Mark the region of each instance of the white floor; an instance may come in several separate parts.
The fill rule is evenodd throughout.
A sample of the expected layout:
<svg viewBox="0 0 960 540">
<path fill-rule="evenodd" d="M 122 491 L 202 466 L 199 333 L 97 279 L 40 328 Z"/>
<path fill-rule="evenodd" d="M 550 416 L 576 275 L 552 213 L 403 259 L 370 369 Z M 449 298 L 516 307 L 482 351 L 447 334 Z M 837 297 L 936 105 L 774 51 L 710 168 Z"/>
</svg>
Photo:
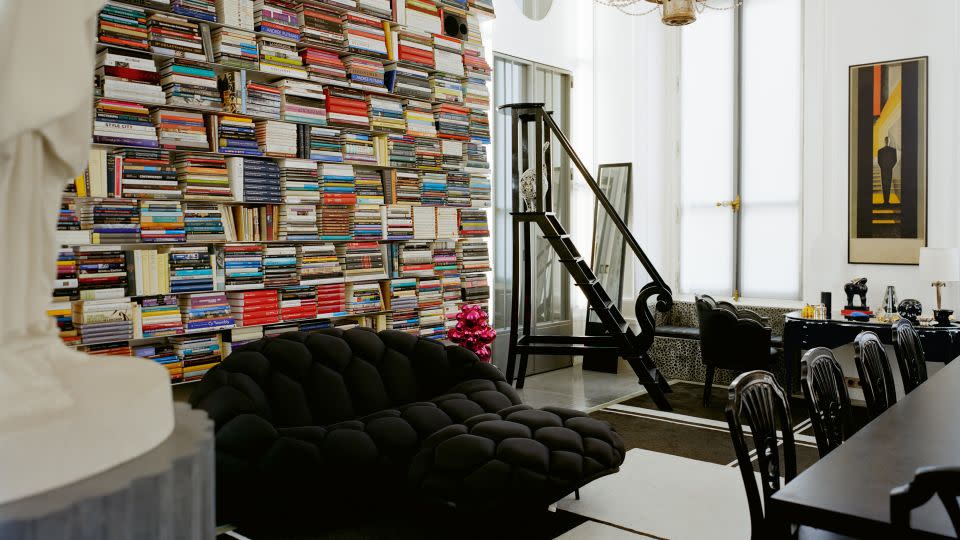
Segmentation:
<svg viewBox="0 0 960 540">
<path fill-rule="evenodd" d="M 519 390 L 524 402 L 536 408 L 551 406 L 563 407 L 586 411 L 591 411 L 609 403 L 626 399 L 645 392 L 631 368 L 621 361 L 620 372 L 613 374 L 584 370 L 579 363 L 571 367 L 527 377 L 524 388 Z"/>
<path fill-rule="evenodd" d="M 588 521 L 577 527 L 558 537 L 557 540 L 639 540 L 645 538 L 653 538 L 648 536 L 632 532 L 605 524 L 593 521 Z"/>
</svg>

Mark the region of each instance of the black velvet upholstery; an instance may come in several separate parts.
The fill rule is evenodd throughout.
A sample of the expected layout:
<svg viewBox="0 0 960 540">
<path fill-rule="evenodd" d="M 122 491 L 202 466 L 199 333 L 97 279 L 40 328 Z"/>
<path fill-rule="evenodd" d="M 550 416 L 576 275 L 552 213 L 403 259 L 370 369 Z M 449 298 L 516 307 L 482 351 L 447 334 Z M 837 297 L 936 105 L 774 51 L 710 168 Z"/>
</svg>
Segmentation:
<svg viewBox="0 0 960 540">
<path fill-rule="evenodd" d="M 534 410 L 524 405 L 496 367 L 479 361 L 471 351 L 394 331 L 375 332 L 360 328 L 346 331 L 332 329 L 267 338 L 240 348 L 204 377 L 191 396 L 192 405 L 206 410 L 216 423 L 218 510 L 220 522 L 243 522 L 261 518 L 334 517 L 380 504 L 394 506 L 413 497 L 473 508 L 517 504 L 546 506 L 599 476 L 617 471 L 625 456 L 623 441 L 609 425 L 573 410 L 557 409 Z"/>
</svg>

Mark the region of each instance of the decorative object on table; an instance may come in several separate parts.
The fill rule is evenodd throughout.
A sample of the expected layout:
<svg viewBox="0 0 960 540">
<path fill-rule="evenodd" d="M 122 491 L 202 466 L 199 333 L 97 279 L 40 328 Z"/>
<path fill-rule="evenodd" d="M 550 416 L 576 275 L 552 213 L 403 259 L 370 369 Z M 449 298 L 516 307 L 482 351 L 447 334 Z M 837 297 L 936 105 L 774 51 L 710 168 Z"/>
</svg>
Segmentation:
<svg viewBox="0 0 960 540">
<path fill-rule="evenodd" d="M 708 8 L 714 10 L 730 10 L 742 5 L 742 0 L 729 0 L 725 2 L 716 2 L 709 0 L 593 0 L 597 3 L 615 8 L 625 14 L 633 16 L 643 16 L 659 11 L 663 23 L 669 26 L 682 26 L 690 24 L 696 21 L 697 14 Z M 626 8 L 636 5 L 643 6 L 647 4 L 658 4 L 654 7 L 642 9 L 638 11 Z M 531 0 L 522 0 L 526 3 Z"/>
<path fill-rule="evenodd" d="M 855 310 L 864 311 L 868 310 L 866 303 L 866 296 L 868 289 L 867 284 L 868 278 L 856 278 L 845 284 L 844 289 L 847 300 L 846 310 Z M 854 305 L 854 296 L 860 296 L 860 305 Z"/>
<path fill-rule="evenodd" d="M 889 314 L 897 312 L 897 304 L 898 300 L 894 285 L 887 286 L 883 300 L 882 307 L 883 311 Z"/>
<path fill-rule="evenodd" d="M 901 301 L 897 310 L 900 316 L 911 321 L 912 323 L 917 324 L 919 316 L 922 314 L 922 303 L 915 299 L 906 299 Z"/>
<path fill-rule="evenodd" d="M 821 297 L 821 302 L 825 307 L 826 317 L 827 319 L 832 318 L 832 293 L 828 291 L 822 291 L 820 295 Z"/>
<path fill-rule="evenodd" d="M 486 312 L 481 306 L 468 304 L 463 306 L 457 316 L 457 325 L 447 333 L 451 341 L 476 353 L 482 362 L 490 363 L 491 359 L 491 350 L 490 345 L 496 337 L 496 332 L 488 323 L 488 316 Z"/>
<path fill-rule="evenodd" d="M 849 126 L 849 222 L 848 263 L 918 264 L 921 250 L 927 243 L 927 57 L 852 66 L 849 70 L 850 121 Z"/>
<path fill-rule="evenodd" d="M 597 201 L 594 210 L 594 231 L 591 255 L 591 264 L 597 279 L 609 294 L 616 307 L 622 310 L 622 300 L 624 289 L 624 267 L 626 244 L 625 237 L 618 232 L 612 219 Z M 622 220 L 629 223 L 632 163 L 599 164 L 597 177 L 599 187 Z M 595 352 L 583 354 L 583 369 L 616 373 L 619 363 L 619 355 L 615 352 L 610 353 Z M 599 318 L 595 310 L 588 306 L 585 323 L 585 335 L 598 336 L 607 334 L 603 323 Z"/>
<path fill-rule="evenodd" d="M 920 252 L 920 269 L 924 278 L 930 281 L 932 286 L 936 289 L 936 308 L 933 312 L 934 318 L 939 325 L 948 325 L 952 324 L 950 320 L 953 310 L 943 309 L 942 302 L 941 289 L 946 286 L 948 282 L 960 281 L 960 251 L 956 248 L 922 248 Z"/>
</svg>

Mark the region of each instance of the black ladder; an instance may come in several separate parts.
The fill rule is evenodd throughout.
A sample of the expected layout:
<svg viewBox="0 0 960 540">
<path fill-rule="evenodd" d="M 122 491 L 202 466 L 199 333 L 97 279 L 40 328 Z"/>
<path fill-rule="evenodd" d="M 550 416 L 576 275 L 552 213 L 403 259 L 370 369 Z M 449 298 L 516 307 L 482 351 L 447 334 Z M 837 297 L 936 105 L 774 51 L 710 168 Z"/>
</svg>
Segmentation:
<svg viewBox="0 0 960 540">
<path fill-rule="evenodd" d="M 647 305 L 652 296 L 657 295 L 656 308 L 664 312 L 672 306 L 672 293 L 590 174 L 548 112 L 539 103 L 521 103 L 502 106 L 512 112 L 513 168 L 513 281 L 515 290 L 512 296 L 511 327 L 506 378 L 512 384 L 517 371 L 516 387 L 523 388 L 529 354 L 562 355 L 580 355 L 591 352 L 616 353 L 628 362 L 655 403 L 661 410 L 672 410 L 665 394 L 670 392 L 669 385 L 647 353 L 653 342 L 655 327 L 654 317 Z M 552 208 L 550 171 L 551 135 L 573 162 L 652 279 L 641 291 L 637 299 L 636 310 L 639 332 L 632 328 L 579 252 Z M 540 336 L 531 334 L 532 304 L 531 224 L 535 224 L 556 253 L 559 261 L 583 293 L 605 329 L 605 336 Z M 535 172 L 535 179 L 545 179 L 532 190 L 529 182 L 521 183 L 521 171 Z M 533 144 L 529 144 L 531 124 L 533 128 Z M 522 264 L 523 284 L 519 283 Z M 521 201 L 520 193 L 528 196 Z"/>
</svg>

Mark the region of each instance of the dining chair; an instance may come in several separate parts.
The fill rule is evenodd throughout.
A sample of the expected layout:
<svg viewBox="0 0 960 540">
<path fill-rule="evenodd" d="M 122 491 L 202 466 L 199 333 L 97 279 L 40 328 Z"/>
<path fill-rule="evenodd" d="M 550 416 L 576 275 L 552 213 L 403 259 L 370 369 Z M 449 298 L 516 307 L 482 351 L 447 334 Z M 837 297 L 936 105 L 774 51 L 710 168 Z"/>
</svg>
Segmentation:
<svg viewBox="0 0 960 540">
<path fill-rule="evenodd" d="M 801 360 L 801 385 L 804 396 L 810 410 L 810 417 L 817 444 L 819 454 L 821 458 L 837 447 L 853 433 L 852 409 L 849 394 L 841 368 L 830 349 L 823 347 L 818 347 L 808 351 Z"/>
<path fill-rule="evenodd" d="M 904 388 L 904 393 L 908 394 L 927 379 L 925 356 L 918 333 L 912 323 L 907 318 L 901 318 L 892 327 L 893 341 L 899 368 Z"/>
<path fill-rule="evenodd" d="M 878 416 L 895 403 L 897 399 L 890 364 L 884 347 L 879 338 L 875 333 L 868 331 L 859 333 L 854 342 L 855 354 L 855 361 L 869 416 L 872 420 Z"/>
<path fill-rule="evenodd" d="M 910 483 L 894 488 L 890 494 L 890 505 L 891 523 L 895 531 L 903 538 L 911 538 L 910 518 L 912 510 L 923 505 L 935 495 L 939 497 L 947 512 L 956 534 L 960 537 L 960 507 L 957 500 L 960 495 L 960 467 L 925 467 L 917 470 L 913 479 Z"/>
<path fill-rule="evenodd" d="M 700 331 L 699 335 L 702 358 L 706 371 L 703 399 L 703 404 L 706 408 L 710 403 L 712 386 L 716 368 L 728 369 L 738 372 L 760 369 L 769 369 L 771 362 L 779 356 L 779 351 L 771 343 L 772 330 L 767 319 L 750 310 L 738 308 L 727 302 L 717 301 L 705 294 L 695 297 Z"/>
</svg>

